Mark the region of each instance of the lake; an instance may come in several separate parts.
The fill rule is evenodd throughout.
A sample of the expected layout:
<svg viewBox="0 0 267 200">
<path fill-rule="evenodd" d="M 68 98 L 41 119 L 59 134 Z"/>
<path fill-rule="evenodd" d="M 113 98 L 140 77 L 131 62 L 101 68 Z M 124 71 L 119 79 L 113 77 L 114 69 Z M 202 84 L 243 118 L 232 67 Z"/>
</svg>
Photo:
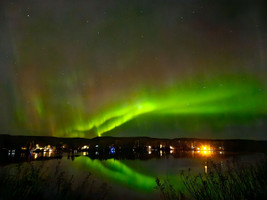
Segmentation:
<svg viewBox="0 0 267 200">
<path fill-rule="evenodd" d="M 259 159 L 263 155 L 259 153 L 235 153 L 220 151 L 179 151 L 175 152 L 155 151 L 149 151 L 146 153 L 135 153 L 127 154 L 99 155 L 98 153 L 90 154 L 87 152 L 78 152 L 72 155 L 65 153 L 61 155 L 57 155 L 53 153 L 33 153 L 29 155 L 21 154 L 16 156 L 15 152 L 10 152 L 6 155 L 1 155 L 2 164 L 2 168 L 7 168 L 11 169 L 17 167 L 18 165 L 23 166 L 30 162 L 35 166 L 41 166 L 42 170 L 53 174 L 55 170 L 59 169 L 64 172 L 65 177 L 73 177 L 73 185 L 79 184 L 90 174 L 91 187 L 95 191 L 104 184 L 108 193 L 108 199 L 146 199 L 151 198 L 156 199 L 160 199 L 159 192 L 155 189 L 156 185 L 155 181 L 156 177 L 163 178 L 168 178 L 179 190 L 185 190 L 180 175 L 181 171 L 189 171 L 194 174 L 201 173 L 207 173 L 209 169 L 209 162 L 211 161 L 225 165 L 227 161 L 234 159 L 242 160 L 241 162 L 253 162 Z"/>
</svg>

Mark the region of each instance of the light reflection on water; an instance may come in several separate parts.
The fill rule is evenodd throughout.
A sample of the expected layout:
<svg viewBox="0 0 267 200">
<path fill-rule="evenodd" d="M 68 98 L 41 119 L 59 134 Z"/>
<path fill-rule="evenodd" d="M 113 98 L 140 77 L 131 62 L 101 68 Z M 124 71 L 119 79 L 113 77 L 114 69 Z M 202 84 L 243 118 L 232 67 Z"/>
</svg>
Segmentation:
<svg viewBox="0 0 267 200">
<path fill-rule="evenodd" d="M 31 157 L 36 160 L 43 160 L 44 157 L 48 159 L 43 161 L 48 164 L 50 168 L 55 168 L 57 162 L 61 161 L 63 169 L 71 173 L 75 172 L 79 174 L 91 172 L 97 180 L 108 183 L 108 185 L 112 186 L 112 196 L 129 195 L 131 191 L 134 198 L 138 194 L 144 197 L 137 196 L 139 198 L 146 198 L 145 194 L 155 195 L 155 189 L 156 184 L 155 179 L 157 177 L 166 177 L 166 176 L 182 190 L 184 189 L 182 182 L 178 177 L 181 169 L 187 171 L 190 167 L 190 171 L 196 173 L 203 172 L 208 173 L 209 168 L 208 161 L 213 160 L 223 164 L 226 159 L 232 158 L 232 154 L 228 154 L 227 152 L 217 151 L 189 151 L 183 152 L 172 150 L 170 152 L 149 150 L 147 153 L 141 154 L 133 153 L 132 157 L 128 155 L 125 157 L 119 156 L 112 158 L 101 157 L 101 155 L 90 154 L 89 152 L 82 152 L 77 155 L 66 156 L 68 155 L 66 154 L 58 160 L 55 159 L 55 153 L 47 152 L 32 153 Z"/>
<path fill-rule="evenodd" d="M 81 156 L 74 159 L 73 165 L 74 167 L 84 171 L 91 172 L 107 182 L 120 185 L 124 187 L 150 192 L 154 191 L 156 186 L 155 179 L 157 177 L 162 177 L 167 176 L 171 179 L 175 179 L 179 174 L 181 170 L 188 170 L 189 168 L 197 173 L 203 171 L 207 173 L 208 169 L 208 166 L 206 161 L 212 158 L 215 160 L 220 159 L 221 155 L 217 152 L 211 151 L 197 151 L 179 152 L 175 152 L 175 150 L 170 150 L 169 154 L 161 150 L 159 151 L 154 151 L 148 150 L 148 156 L 153 156 L 146 160 L 139 159 L 137 160 L 117 160 L 113 158 L 104 160 L 93 159 L 87 156 Z M 82 155 L 86 155 L 84 151 Z"/>
<path fill-rule="evenodd" d="M 146 174 L 138 172 L 135 170 L 129 167 L 125 164 L 122 162 L 118 160 L 110 159 L 101 161 L 96 159 L 94 160 L 88 157 L 84 156 L 80 156 L 75 159 L 73 163 L 74 167 L 77 167 L 82 170 L 85 170 L 101 177 L 110 182 L 115 182 L 121 185 L 139 190 L 152 190 L 154 189 L 156 185 L 155 181 L 155 177 L 146 175 Z"/>
</svg>

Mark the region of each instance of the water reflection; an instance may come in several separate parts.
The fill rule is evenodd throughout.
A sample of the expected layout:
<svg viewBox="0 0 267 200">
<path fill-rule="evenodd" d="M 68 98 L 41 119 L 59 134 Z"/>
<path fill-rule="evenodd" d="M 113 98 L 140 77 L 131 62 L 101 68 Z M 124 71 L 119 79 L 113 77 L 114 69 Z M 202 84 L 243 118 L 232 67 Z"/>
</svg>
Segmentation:
<svg viewBox="0 0 267 200">
<path fill-rule="evenodd" d="M 92 155 L 86 156 L 75 157 L 73 164 L 76 168 L 86 171 L 90 172 L 100 178 L 110 183 L 117 184 L 121 185 L 121 186 L 130 188 L 149 192 L 153 191 L 156 186 L 155 179 L 159 174 L 163 174 L 167 172 L 168 178 L 175 181 L 175 185 L 181 189 L 183 189 L 182 180 L 178 178 L 179 174 L 179 170 L 181 170 L 181 166 L 177 165 L 177 169 L 176 170 L 166 163 L 173 163 L 166 159 L 175 158 L 188 158 L 188 161 L 194 169 L 191 159 L 196 160 L 202 160 L 202 162 L 198 162 L 199 171 L 194 171 L 197 173 L 203 172 L 208 173 L 209 159 L 210 161 L 211 157 L 220 156 L 219 152 L 207 151 L 197 151 L 175 152 L 175 150 L 170 150 L 169 154 L 166 152 L 161 150 L 159 151 L 153 151 L 148 149 L 146 156 L 142 154 L 143 157 L 142 160 L 146 159 L 157 158 L 163 161 L 151 160 L 152 164 L 154 161 L 156 165 L 141 167 L 141 172 L 137 170 L 136 166 L 140 170 L 139 166 L 133 165 L 125 164 L 123 157 L 117 157 L 118 160 L 114 159 L 115 158 L 101 159 L 97 158 Z M 188 162 L 185 160 L 181 160 L 181 164 Z M 154 171 L 155 168 L 160 169 L 160 172 Z M 171 170 L 165 171 L 167 166 Z M 182 169 L 186 170 L 189 168 L 184 168 Z M 181 181 L 181 182 L 177 183 L 177 180 Z M 132 153 L 135 155 L 137 153 Z"/>
<path fill-rule="evenodd" d="M 39 158 L 50 158 L 55 156 L 55 154 L 51 151 L 47 151 L 49 152 L 31 152 L 29 156 L 35 159 L 35 160 Z M 22 153 L 22 156 L 26 156 L 25 152 L 23 155 Z"/>
<path fill-rule="evenodd" d="M 122 185 L 128 186 L 128 187 L 140 190 L 149 191 L 153 190 L 156 186 L 155 177 L 151 177 L 144 174 L 138 172 L 132 169 L 118 160 L 110 159 L 103 161 L 98 160 L 94 160 L 88 157 L 82 156 L 75 158 L 75 160 L 73 163 L 74 166 L 92 173 L 102 177 L 102 178 L 107 179 L 110 181 L 114 181 Z"/>
<path fill-rule="evenodd" d="M 107 154 L 99 154 L 99 152 L 96 154 L 91 154 L 87 152 L 83 152 L 82 154 L 87 156 L 83 156 L 73 157 L 74 160 L 73 165 L 78 168 L 92 173 L 100 177 L 108 182 L 113 182 L 127 187 L 145 191 L 151 191 L 156 187 L 155 179 L 159 174 L 152 172 L 154 168 L 162 168 L 159 166 L 153 166 L 153 168 L 142 168 L 141 172 L 137 171 L 135 167 L 131 167 L 125 164 L 123 160 L 134 160 L 138 159 L 142 160 L 158 159 L 163 160 L 162 163 L 167 162 L 167 159 L 172 158 L 185 158 L 197 160 L 203 160 L 201 168 L 206 174 L 208 171 L 208 165 L 206 161 L 212 157 L 217 158 L 222 157 L 218 151 L 213 151 L 209 150 L 205 151 L 175 151 L 175 149 L 171 149 L 168 151 L 159 150 L 159 151 L 148 148 L 146 153 L 139 153 L 135 152 L 129 153 L 116 153 L 115 155 Z M 179 169 L 177 168 L 176 172 L 168 173 L 169 178 L 176 177 L 176 179 L 179 174 Z M 150 171 L 150 173 L 146 172 Z"/>
<path fill-rule="evenodd" d="M 206 164 L 204 167 L 204 172 L 207 173 L 208 173 L 208 166 Z"/>
<path fill-rule="evenodd" d="M 224 160 L 229 154 L 222 151 L 215 151 L 211 150 L 201 151 L 180 151 L 176 149 L 162 150 L 156 150 L 152 148 L 148 148 L 147 151 L 142 152 L 132 151 L 132 148 L 127 152 L 116 150 L 115 154 L 110 154 L 110 152 L 103 153 L 101 150 L 97 151 L 98 156 L 93 152 L 84 151 L 77 154 L 73 152 L 64 154 L 61 162 L 64 170 L 68 170 L 76 175 L 80 175 L 84 176 L 84 172 L 91 172 L 95 180 L 101 182 L 101 181 L 105 182 L 114 189 L 114 193 L 122 190 L 125 191 L 136 191 L 146 195 L 148 193 L 153 193 L 154 189 L 156 185 L 155 178 L 158 177 L 160 178 L 168 176 L 168 179 L 178 188 L 183 191 L 183 180 L 178 177 L 180 170 L 184 170 L 186 172 L 190 167 L 190 173 L 208 173 L 212 168 L 208 160 L 216 160 L 223 164 Z M 59 158 L 55 152 L 32 152 L 30 161 Z M 58 161 L 55 160 L 47 162 L 52 169 L 54 169 Z M 23 157 L 28 156 L 16 152 L 19 156 Z"/>
</svg>

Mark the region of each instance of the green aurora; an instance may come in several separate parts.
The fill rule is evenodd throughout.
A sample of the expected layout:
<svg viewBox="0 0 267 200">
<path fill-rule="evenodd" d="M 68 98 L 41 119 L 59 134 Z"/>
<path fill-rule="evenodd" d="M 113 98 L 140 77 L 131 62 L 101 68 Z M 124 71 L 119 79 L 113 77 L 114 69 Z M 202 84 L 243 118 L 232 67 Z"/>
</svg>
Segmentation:
<svg viewBox="0 0 267 200">
<path fill-rule="evenodd" d="M 0 120 L 1 134 L 20 135 L 34 135 L 68 137 L 123 136 L 178 137 L 200 137 L 221 138 L 266 139 L 267 115 L 266 75 L 267 51 L 266 6 L 263 0 L 249 2 L 237 1 L 167 1 L 141 0 L 128 2 L 122 0 L 114 1 L 75 1 L 57 2 L 50 0 L 43 2 L 28 0 L 25 2 L 1 1 L 0 12 L 1 16 L 0 21 L 0 53 Z M 144 124 L 142 128 L 137 124 Z"/>
<path fill-rule="evenodd" d="M 98 136 L 101 136 L 105 133 L 133 119 L 145 114 L 160 115 L 170 118 L 174 115 L 179 116 L 201 115 L 206 116 L 216 116 L 224 114 L 228 116 L 227 121 L 237 121 L 236 116 L 243 118 L 249 116 L 253 122 L 253 118 L 265 116 L 267 112 L 267 98 L 266 91 L 263 84 L 260 84 L 259 82 L 247 77 L 241 80 L 237 80 L 226 76 L 224 79 L 208 80 L 203 81 L 201 84 L 184 82 L 184 84 L 178 84 L 169 88 L 160 90 L 147 89 L 133 95 L 134 97 L 127 100 L 128 101 L 117 103 L 116 105 L 108 107 L 89 119 L 78 123 L 65 132 L 71 136 L 85 136 L 86 131 L 91 130 L 95 131 Z"/>
<path fill-rule="evenodd" d="M 92 160 L 91 158 L 83 156 L 82 156 L 75 158 L 73 165 L 78 168 L 88 171 L 93 172 L 93 173 L 111 181 L 121 184 L 133 189 L 151 192 L 156 186 L 155 178 L 154 177 L 139 173 L 125 165 L 121 162 L 117 160 L 111 159 L 109 159 L 105 161 L 96 160 Z"/>
</svg>

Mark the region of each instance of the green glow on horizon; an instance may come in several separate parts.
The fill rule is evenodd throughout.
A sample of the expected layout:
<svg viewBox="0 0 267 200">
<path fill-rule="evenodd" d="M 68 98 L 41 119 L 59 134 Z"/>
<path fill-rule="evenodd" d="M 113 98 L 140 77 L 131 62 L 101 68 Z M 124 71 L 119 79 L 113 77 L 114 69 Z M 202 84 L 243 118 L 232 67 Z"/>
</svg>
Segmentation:
<svg viewBox="0 0 267 200">
<path fill-rule="evenodd" d="M 73 165 L 80 168 L 88 171 L 93 172 L 93 174 L 99 175 L 110 180 L 114 181 L 117 183 L 139 190 L 148 191 L 153 191 L 156 186 L 155 177 L 151 177 L 144 174 L 139 173 L 130 168 L 118 160 L 110 159 L 103 161 L 97 160 L 92 160 L 91 158 L 83 156 L 81 156 L 74 159 Z"/>
<path fill-rule="evenodd" d="M 149 113 L 157 115 L 169 116 L 174 115 L 182 116 L 183 115 L 209 115 L 216 116 L 221 114 L 225 114 L 229 115 L 229 120 L 236 120 L 230 116 L 238 114 L 252 116 L 265 115 L 267 112 L 267 96 L 263 85 L 252 79 L 242 80 L 231 78 L 223 78 L 225 79 L 211 80 L 204 80 L 202 84 L 192 83 L 179 84 L 163 89 L 159 89 L 155 92 L 151 92 L 148 90 L 141 91 L 128 101 L 122 102 L 105 109 L 89 119 L 90 120 L 83 120 L 66 131 L 70 135 L 78 132 L 78 136 L 85 135 L 83 132 L 95 129 L 98 136 L 99 136 L 139 116 Z"/>
</svg>

